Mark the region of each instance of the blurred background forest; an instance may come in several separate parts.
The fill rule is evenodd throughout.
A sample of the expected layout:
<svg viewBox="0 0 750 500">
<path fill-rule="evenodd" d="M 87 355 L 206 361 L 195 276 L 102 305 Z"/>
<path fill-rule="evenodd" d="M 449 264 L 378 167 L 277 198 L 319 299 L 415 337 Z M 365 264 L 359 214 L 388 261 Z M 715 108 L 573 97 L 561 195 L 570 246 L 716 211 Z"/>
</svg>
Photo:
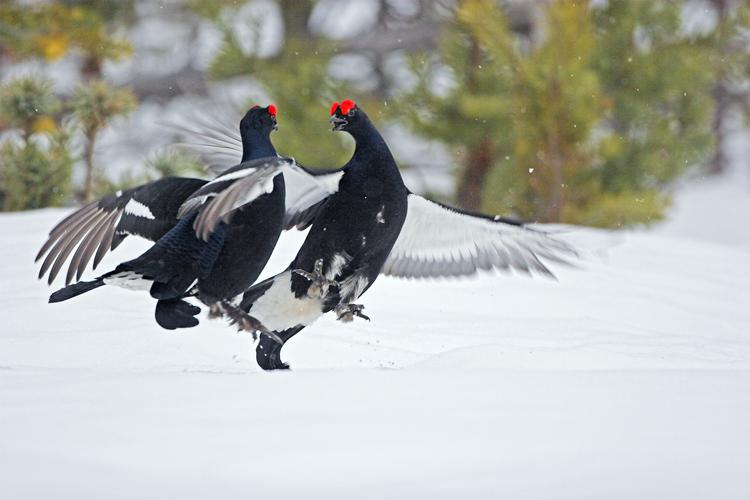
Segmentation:
<svg viewBox="0 0 750 500">
<path fill-rule="evenodd" d="M 249 104 L 274 102 L 279 108 L 280 130 L 271 136 L 278 150 L 308 166 L 340 167 L 352 152 L 352 141 L 343 134 L 331 134 L 327 121 L 329 102 L 352 97 L 384 131 L 411 188 L 468 208 L 544 222 L 558 221 L 606 227 L 623 227 L 659 221 L 668 209 L 674 182 L 686 176 L 719 175 L 732 164 L 731 137 L 746 136 L 750 108 L 750 5 L 736 0 L 539 0 L 535 1 L 489 0 L 164 0 L 3 0 L 0 4 L 0 209 L 19 210 L 78 203 L 163 175 L 205 175 L 200 159 L 171 146 L 182 139 L 166 124 L 191 125 L 198 113 L 234 129 Z M 750 158 L 739 162 L 750 173 Z"/>
</svg>

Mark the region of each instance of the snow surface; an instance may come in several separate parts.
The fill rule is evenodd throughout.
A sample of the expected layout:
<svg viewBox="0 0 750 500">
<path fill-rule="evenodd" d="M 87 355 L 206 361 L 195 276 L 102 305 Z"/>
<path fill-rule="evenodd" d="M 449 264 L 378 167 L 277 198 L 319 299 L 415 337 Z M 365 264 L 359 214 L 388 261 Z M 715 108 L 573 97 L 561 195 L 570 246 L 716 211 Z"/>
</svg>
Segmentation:
<svg viewBox="0 0 750 500">
<path fill-rule="evenodd" d="M 609 233 L 579 228 L 563 236 L 590 251 L 582 269 L 556 268 L 558 281 L 501 274 L 458 281 L 413 282 L 381 278 L 362 299 L 373 321 L 345 325 L 326 317 L 294 338 L 282 353 L 294 370 L 283 373 L 263 373 L 254 365 L 252 340 L 220 322 L 203 318 L 200 328 L 179 332 L 161 331 L 152 320 L 153 304 L 145 295 L 107 287 L 62 304 L 46 305 L 49 288 L 35 279 L 37 268 L 31 261 L 46 233 L 67 211 L 50 210 L 0 215 L 3 244 L 0 248 L 0 306 L 4 324 L 0 328 L 0 498 L 260 498 L 267 496 L 295 498 L 750 499 L 750 228 L 747 224 L 748 190 L 719 218 L 714 208 L 726 206 L 727 189 L 709 187 L 678 201 L 674 219 L 650 232 Z M 303 236 L 294 232 L 285 237 L 269 265 L 268 273 L 285 267 Z M 146 248 L 143 242 L 128 241 L 102 263 L 101 271 Z"/>
<path fill-rule="evenodd" d="M 747 219 L 750 214 L 750 177 L 743 170 L 737 170 L 721 176 L 693 179 L 681 187 L 672 207 L 672 216 L 657 228 L 662 235 L 686 237 L 698 240 L 734 244 L 750 248 L 750 224 Z M 750 158 L 750 142 L 744 158 Z M 750 164 L 744 169 L 750 174 Z"/>
</svg>

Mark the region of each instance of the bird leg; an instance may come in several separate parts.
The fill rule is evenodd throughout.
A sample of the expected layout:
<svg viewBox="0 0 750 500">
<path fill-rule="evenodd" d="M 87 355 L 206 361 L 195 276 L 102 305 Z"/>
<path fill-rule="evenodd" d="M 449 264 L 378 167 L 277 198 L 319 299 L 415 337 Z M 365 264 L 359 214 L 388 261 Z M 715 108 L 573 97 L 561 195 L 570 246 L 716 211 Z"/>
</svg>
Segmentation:
<svg viewBox="0 0 750 500">
<path fill-rule="evenodd" d="M 225 309 L 222 304 L 223 303 L 217 302 L 209 304 L 209 308 L 208 317 L 211 318 L 218 318 L 222 317 L 225 313 Z"/>
<path fill-rule="evenodd" d="M 310 281 L 310 285 L 307 291 L 308 298 L 321 299 L 327 295 L 329 288 L 333 286 L 337 287 L 340 285 L 336 281 L 328 279 L 322 272 L 323 266 L 323 259 L 317 259 L 315 263 L 313 272 L 309 272 L 302 269 L 294 269 L 292 272 L 301 276 Z"/>
<path fill-rule="evenodd" d="M 237 326 L 240 331 L 250 331 L 255 341 L 257 338 L 257 332 L 268 337 L 279 344 L 283 345 L 282 339 L 272 331 L 268 330 L 260 321 L 243 310 L 227 301 L 222 301 L 220 304 L 224 312 L 229 319 L 230 324 Z"/>
<path fill-rule="evenodd" d="M 307 297 L 315 299 L 324 299 L 331 287 L 335 287 L 339 288 L 339 282 L 329 279 L 323 274 L 323 259 L 317 259 L 312 273 L 301 269 L 294 269 L 293 272 L 311 281 L 307 291 Z M 340 321 L 345 322 L 352 322 L 355 316 L 371 321 L 370 318 L 363 313 L 364 305 L 348 303 L 349 304 L 339 304 L 334 309 Z"/>
<path fill-rule="evenodd" d="M 362 313 L 364 306 L 360 304 L 354 304 L 350 303 L 348 304 L 340 304 L 335 307 L 334 312 L 338 315 L 337 319 L 345 323 L 352 322 L 355 316 L 362 318 L 370 322 L 370 318 L 366 315 Z"/>
</svg>

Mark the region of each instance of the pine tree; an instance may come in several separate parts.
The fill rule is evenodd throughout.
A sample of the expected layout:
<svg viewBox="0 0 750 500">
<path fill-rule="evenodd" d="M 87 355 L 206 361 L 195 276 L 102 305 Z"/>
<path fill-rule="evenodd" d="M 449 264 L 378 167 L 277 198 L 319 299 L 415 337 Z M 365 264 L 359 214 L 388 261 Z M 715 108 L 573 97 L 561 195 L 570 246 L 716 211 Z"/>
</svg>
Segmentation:
<svg viewBox="0 0 750 500">
<path fill-rule="evenodd" d="M 270 99 L 280 110 L 279 131 L 272 136 L 276 149 L 287 154 L 293 154 L 300 163 L 312 166 L 331 167 L 342 164 L 350 157 L 353 149 L 352 141 L 340 134 L 332 134 L 325 125 L 330 102 L 344 98 L 353 98 L 360 101 L 345 85 L 330 78 L 328 72 L 329 63 L 337 52 L 337 44 L 308 31 L 308 21 L 314 4 L 308 1 L 280 0 L 279 5 L 284 25 L 284 41 L 280 52 L 269 57 L 261 57 L 254 53 L 246 54 L 235 34 L 225 22 L 227 8 L 231 12 L 232 6 L 224 4 L 224 16 L 219 16 L 219 11 L 200 12 L 211 17 L 224 34 L 223 46 L 210 68 L 210 74 L 217 79 L 224 79 L 240 76 L 251 76 L 260 83 Z M 377 120 L 380 106 L 373 101 L 361 102 L 367 109 L 373 119 Z M 250 31 L 257 30 L 258 26 L 249 26 Z"/>
<path fill-rule="evenodd" d="M 726 139 L 729 132 L 728 117 L 734 109 L 739 108 L 743 111 L 746 125 L 750 120 L 750 92 L 747 88 L 747 82 L 750 75 L 750 38 L 747 33 L 750 22 L 750 4 L 743 1 L 721 0 L 711 0 L 717 19 L 717 26 L 710 40 L 711 46 L 710 67 L 714 75 L 711 93 L 715 104 L 713 113 L 712 130 L 715 146 L 713 155 L 708 164 L 708 172 L 714 174 L 721 173 L 727 169 L 729 160 L 726 150 Z"/>
<path fill-rule="evenodd" d="M 39 59 L 45 61 L 54 61 L 70 53 L 75 53 L 81 57 L 81 72 L 87 83 L 78 89 L 70 102 L 60 106 L 59 111 L 67 113 L 73 112 L 79 123 L 85 139 L 83 160 L 86 170 L 83 201 L 89 202 L 93 198 L 94 172 L 93 156 L 96 138 L 101 128 L 115 116 L 129 112 L 135 106 L 135 98 L 131 92 L 111 87 L 101 80 L 103 62 L 107 60 L 116 61 L 128 56 L 132 49 L 130 43 L 116 32 L 115 25 L 131 20 L 134 6 L 133 0 L 61 0 L 31 3 L 9 0 L 0 6 L 0 43 L 13 59 Z M 63 155 L 60 149 L 67 147 L 67 138 L 58 137 L 54 143 L 62 156 L 69 158 L 70 152 Z M 50 183 L 58 178 L 41 176 L 39 182 Z M 38 154 L 25 157 L 27 161 L 42 158 Z M 68 193 L 70 187 L 66 185 L 54 188 Z M 53 186 L 40 188 L 50 190 Z"/>
<path fill-rule="evenodd" d="M 667 184 L 689 166 L 700 162 L 709 142 L 707 123 L 710 106 L 704 69 L 708 54 L 700 40 L 691 40 L 679 30 L 680 6 L 668 1 L 612 0 L 594 9 L 581 1 L 559 0 L 545 5 L 540 41 L 523 43 L 511 33 L 508 21 L 497 3 L 490 0 L 463 0 L 456 11 L 456 29 L 446 37 L 440 51 L 440 65 L 449 69 L 454 81 L 448 92 L 436 93 L 430 74 L 422 65 L 418 86 L 404 97 L 406 120 L 420 134 L 447 142 L 463 160 L 457 199 L 464 206 L 502 213 L 512 212 L 526 219 L 617 226 L 648 222 L 661 216 L 669 201 L 662 193 Z"/>
<path fill-rule="evenodd" d="M 489 172 L 512 148 L 512 100 L 510 96 L 514 67 L 513 62 L 496 60 L 481 43 L 473 28 L 474 16 L 482 18 L 492 32 L 495 43 L 509 47 L 513 44 L 512 35 L 503 13 L 490 2 L 463 1 L 458 9 L 455 23 L 448 29 L 440 44 L 440 60 L 435 60 L 427 53 L 417 54 L 412 57 L 412 68 L 418 78 L 415 87 L 400 99 L 392 109 L 417 133 L 447 144 L 453 152 L 459 165 L 457 195 L 457 204 L 470 209 L 481 209 L 485 180 Z M 433 91 L 433 72 L 444 67 L 449 69 L 453 84 L 449 92 L 443 93 Z"/>
<path fill-rule="evenodd" d="M 94 192 L 95 168 L 93 157 L 97 138 L 100 131 L 113 119 L 118 116 L 127 114 L 135 108 L 136 100 L 134 95 L 129 90 L 112 88 L 102 80 L 92 80 L 77 89 L 71 99 L 70 105 L 74 118 L 81 129 L 86 139 L 84 150 L 84 161 L 86 169 L 86 173 L 82 198 L 85 203 L 93 199 Z"/>
<path fill-rule="evenodd" d="M 49 61 L 57 60 L 73 50 L 84 56 L 83 71 L 86 76 L 98 78 L 101 74 L 101 64 L 106 60 L 117 60 L 130 54 L 132 48 L 126 39 L 115 34 L 114 21 L 120 22 L 132 18 L 133 0 L 58 0 L 47 2 L 23 2 L 16 0 L 4 0 L 0 6 L 0 43 L 16 58 L 30 58 L 39 57 Z"/>
<path fill-rule="evenodd" d="M 487 22 L 481 11 L 459 12 L 473 27 L 481 42 L 496 60 L 514 66 L 511 83 L 512 106 L 510 111 L 514 137 L 510 176 L 515 210 L 523 217 L 546 222 L 564 220 L 566 210 L 581 203 L 590 182 L 586 170 L 593 157 L 592 147 L 587 139 L 604 109 L 597 76 L 589 66 L 595 41 L 588 9 L 582 2 L 560 1 L 551 4 L 547 11 L 546 38 L 542 44 L 523 55 L 507 40 L 493 35 L 493 24 Z M 497 187 L 491 183 L 486 195 L 491 196 Z"/>
<path fill-rule="evenodd" d="M 5 210 L 21 210 L 61 204 L 69 194 L 70 180 L 73 161 L 69 152 L 69 133 L 56 121 L 62 103 L 53 95 L 51 82 L 35 77 L 27 77 L 8 82 L 0 87 L 0 122 L 18 133 L 18 140 L 9 139 L 0 146 L 0 209 Z"/>
</svg>

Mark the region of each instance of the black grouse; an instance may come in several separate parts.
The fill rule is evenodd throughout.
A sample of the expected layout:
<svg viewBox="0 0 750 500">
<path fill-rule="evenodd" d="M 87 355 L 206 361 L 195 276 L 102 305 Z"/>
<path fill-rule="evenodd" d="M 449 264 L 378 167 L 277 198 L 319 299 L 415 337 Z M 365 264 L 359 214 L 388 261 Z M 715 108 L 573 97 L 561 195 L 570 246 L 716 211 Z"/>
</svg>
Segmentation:
<svg viewBox="0 0 750 500">
<path fill-rule="evenodd" d="M 114 284 L 131 288 L 146 288 L 157 299 L 156 320 L 163 328 L 171 329 L 196 326 L 200 309 L 183 300 L 187 295 L 195 295 L 203 302 L 220 311 L 221 302 L 239 295 L 255 281 L 269 258 L 281 232 L 285 214 L 285 184 L 283 176 L 276 176 L 263 193 L 237 208 L 231 223 L 218 225 L 209 237 L 196 234 L 194 227 L 201 214 L 199 209 L 182 213 L 179 221 L 175 225 L 176 205 L 199 188 L 223 182 L 249 166 L 276 160 L 277 154 L 270 140 L 270 134 L 276 127 L 276 108 L 272 105 L 265 108 L 257 106 L 250 109 L 240 123 L 243 151 L 241 163 L 210 182 L 195 180 L 166 180 L 138 188 L 132 193 L 123 193 L 114 199 L 85 207 L 64 221 L 53 230 L 46 247 L 57 241 L 42 267 L 42 275 L 51 261 L 55 258 L 50 281 L 83 233 L 88 235 L 73 258 L 70 269 L 78 269 L 78 277 L 87 264 L 87 257 L 100 239 L 100 233 L 106 233 L 97 246 L 101 255 L 109 247 L 113 248 L 120 240 L 113 240 L 113 245 L 108 244 L 109 235 L 139 234 L 158 241 L 144 254 L 89 282 L 80 282 L 66 287 L 52 294 L 49 302 L 63 301 L 106 284 Z M 179 193 L 168 192 L 175 184 L 181 188 Z M 141 230 L 158 224 L 159 230 Z"/>
<path fill-rule="evenodd" d="M 66 286 L 73 281 L 79 281 L 89 261 L 94 257 L 92 269 L 96 268 L 106 253 L 116 248 L 130 235 L 137 235 L 155 243 L 178 223 L 177 212 L 188 196 L 208 182 L 202 179 L 169 176 L 133 188 L 121 191 L 86 205 L 59 222 L 50 232 L 48 238 L 37 254 L 35 261 L 46 255 L 38 276 L 39 280 L 49 271 L 48 284 L 52 283 L 75 248 L 65 278 Z M 168 126 L 187 136 L 191 141 L 179 144 L 200 156 L 209 171 L 218 174 L 237 164 L 246 148 L 249 152 L 252 147 L 249 131 L 252 127 L 252 117 L 257 111 L 250 112 L 259 105 L 254 105 L 240 122 L 239 132 L 232 130 L 208 116 L 199 114 L 191 118 L 191 126 L 174 124 Z M 274 117 L 277 113 L 277 108 L 272 104 L 266 108 Z"/>
<path fill-rule="evenodd" d="M 289 368 L 280 358 L 280 351 L 286 341 L 326 312 L 335 311 L 341 321 L 350 321 L 356 316 L 365 317 L 362 306 L 354 303 L 374 282 L 379 274 L 416 278 L 472 275 L 479 269 L 507 268 L 552 275 L 539 258 L 562 263 L 576 254 L 570 246 L 544 233 L 507 219 L 471 213 L 433 202 L 410 192 L 405 186 L 389 148 L 364 111 L 349 99 L 332 105 L 330 119 L 334 129 L 349 132 L 357 142 L 354 155 L 343 168 L 323 174 L 327 181 L 315 184 L 318 189 L 288 203 L 287 211 L 299 226 L 311 225 L 310 231 L 297 255 L 287 270 L 251 287 L 244 295 L 239 310 L 230 315 L 241 328 L 273 333 L 262 337 L 256 348 L 256 360 L 263 369 Z M 230 216 L 237 200 L 245 203 L 265 184 L 283 172 L 302 172 L 291 158 L 250 171 L 244 178 L 236 178 L 210 201 L 212 207 L 198 225 L 209 233 L 216 224 Z"/>
</svg>

